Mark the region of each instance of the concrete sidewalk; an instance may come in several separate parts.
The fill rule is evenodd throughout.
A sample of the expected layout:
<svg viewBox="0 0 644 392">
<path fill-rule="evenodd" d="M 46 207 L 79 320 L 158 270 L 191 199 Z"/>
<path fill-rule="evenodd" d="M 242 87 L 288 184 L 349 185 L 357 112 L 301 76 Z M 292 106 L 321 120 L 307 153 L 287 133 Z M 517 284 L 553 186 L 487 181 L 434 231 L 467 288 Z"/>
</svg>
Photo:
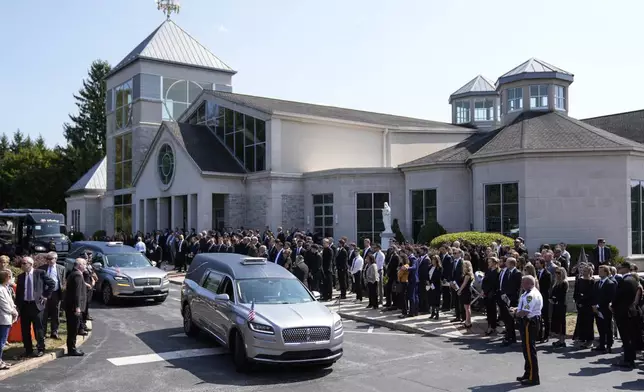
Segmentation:
<svg viewBox="0 0 644 392">
<path fill-rule="evenodd" d="M 365 299 L 361 302 L 355 302 L 355 294 L 349 294 L 345 300 L 336 300 L 322 303 L 339 314 L 342 318 L 382 326 L 394 330 L 417 334 L 457 338 L 495 339 L 500 335 L 488 337 L 484 335 L 487 328 L 486 316 L 478 313 L 472 314 L 472 328 L 468 330 L 463 327 L 461 323 L 451 323 L 450 320 L 454 319 L 454 311 L 441 312 L 438 320 L 430 320 L 428 315 L 421 315 L 414 317 L 400 318 L 401 311 L 385 311 L 381 308 L 377 310 L 366 309 L 369 300 Z M 339 296 L 339 292 L 334 292 L 334 297 Z"/>
</svg>

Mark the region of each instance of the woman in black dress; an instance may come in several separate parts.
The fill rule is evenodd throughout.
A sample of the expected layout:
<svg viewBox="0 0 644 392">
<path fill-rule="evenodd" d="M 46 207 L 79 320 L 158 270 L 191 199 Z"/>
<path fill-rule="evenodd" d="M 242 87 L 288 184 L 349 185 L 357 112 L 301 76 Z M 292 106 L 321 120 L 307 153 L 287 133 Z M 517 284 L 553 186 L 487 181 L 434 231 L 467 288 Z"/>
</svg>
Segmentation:
<svg viewBox="0 0 644 392">
<path fill-rule="evenodd" d="M 460 303 L 463 304 L 465 312 L 465 318 L 464 325 L 467 330 L 472 327 L 471 318 L 471 310 L 470 306 L 472 298 L 471 290 L 471 286 L 474 279 L 473 270 L 472 265 L 470 261 L 465 260 L 463 263 L 463 282 L 457 292 L 459 299 Z"/>
<path fill-rule="evenodd" d="M 429 285 L 428 296 L 428 303 L 430 307 L 430 319 L 434 319 L 438 320 L 439 316 L 439 312 L 441 291 L 442 264 L 438 255 L 433 255 L 431 258 L 431 266 L 429 272 L 429 279 L 427 284 Z"/>
<path fill-rule="evenodd" d="M 594 288 L 593 269 L 592 265 L 586 265 L 581 272 L 581 277 L 575 281 L 575 295 L 574 299 L 577 307 L 577 320 L 576 325 L 577 337 L 581 344 L 581 348 L 590 348 L 594 339 L 594 313 L 592 307 L 594 305 L 593 296 Z"/>
<path fill-rule="evenodd" d="M 550 298 L 550 302 L 553 305 L 551 318 L 551 333 L 552 333 L 558 336 L 558 340 L 553 343 L 553 347 L 566 347 L 565 339 L 566 335 L 566 323 L 567 303 L 566 303 L 568 287 L 567 276 L 565 268 L 561 267 L 557 267 L 555 270 L 555 276 Z"/>
<path fill-rule="evenodd" d="M 496 257 L 488 257 L 487 260 L 488 268 L 482 282 L 482 288 L 486 310 L 486 315 L 488 327 L 485 335 L 488 336 L 496 332 L 497 324 L 497 317 L 496 296 L 499 289 L 499 269 L 498 265 L 499 261 Z"/>
</svg>

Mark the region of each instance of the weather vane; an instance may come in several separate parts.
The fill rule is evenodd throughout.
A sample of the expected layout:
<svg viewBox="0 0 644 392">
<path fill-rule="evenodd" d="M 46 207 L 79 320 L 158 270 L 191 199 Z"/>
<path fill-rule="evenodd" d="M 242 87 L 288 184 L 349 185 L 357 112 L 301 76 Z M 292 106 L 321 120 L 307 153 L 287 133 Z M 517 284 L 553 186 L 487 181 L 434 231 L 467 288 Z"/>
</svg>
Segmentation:
<svg viewBox="0 0 644 392">
<path fill-rule="evenodd" d="M 180 7 L 179 0 L 154 0 L 157 5 L 157 9 L 163 11 L 167 18 L 168 19 L 170 19 L 170 17 L 173 12 L 178 14 L 180 9 Z"/>
</svg>

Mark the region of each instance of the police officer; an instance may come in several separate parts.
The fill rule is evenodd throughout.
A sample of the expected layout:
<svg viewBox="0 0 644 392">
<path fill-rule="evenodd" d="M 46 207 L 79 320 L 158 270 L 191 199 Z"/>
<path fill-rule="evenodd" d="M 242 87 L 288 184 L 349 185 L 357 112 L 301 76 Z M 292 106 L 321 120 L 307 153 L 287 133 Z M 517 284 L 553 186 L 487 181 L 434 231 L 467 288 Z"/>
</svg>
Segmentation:
<svg viewBox="0 0 644 392">
<path fill-rule="evenodd" d="M 536 348 L 536 339 L 538 335 L 543 304 L 543 299 L 540 293 L 535 287 L 535 278 L 529 275 L 522 277 L 521 285 L 524 292 L 519 300 L 518 307 L 510 310 L 519 322 L 519 326 L 522 343 L 522 349 L 525 362 L 524 369 L 524 373 L 521 377 L 517 377 L 517 381 L 524 385 L 539 385 L 540 381 Z"/>
</svg>

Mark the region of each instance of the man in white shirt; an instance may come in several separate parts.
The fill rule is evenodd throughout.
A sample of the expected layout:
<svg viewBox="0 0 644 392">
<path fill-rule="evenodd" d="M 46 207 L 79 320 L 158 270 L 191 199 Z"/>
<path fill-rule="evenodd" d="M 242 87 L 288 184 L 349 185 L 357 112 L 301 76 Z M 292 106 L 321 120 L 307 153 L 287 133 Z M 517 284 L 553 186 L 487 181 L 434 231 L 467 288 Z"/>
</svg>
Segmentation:
<svg viewBox="0 0 644 392">
<path fill-rule="evenodd" d="M 59 315 L 60 311 L 60 304 L 62 300 L 63 285 L 65 284 L 65 270 L 63 266 L 57 264 L 57 254 L 54 252 L 49 252 L 46 257 L 47 263 L 38 268 L 45 271 L 47 275 L 53 280 L 55 285 L 51 294 L 47 301 L 43 314 L 43 325 L 44 335 L 47 336 L 48 320 L 51 319 L 51 338 L 55 339 L 59 339 L 58 330 L 60 323 L 60 319 Z"/>
<path fill-rule="evenodd" d="M 512 308 L 511 311 L 516 319 L 520 320 L 520 331 L 522 343 L 522 348 L 525 361 L 523 376 L 517 377 L 517 381 L 524 385 L 539 385 L 540 381 L 536 347 L 536 339 L 538 334 L 543 303 L 543 298 L 539 291 L 535 287 L 535 278 L 530 275 L 526 275 L 522 277 L 521 286 L 525 292 L 520 298 L 517 308 Z"/>
<path fill-rule="evenodd" d="M 351 276 L 353 277 L 353 290 L 356 294 L 356 302 L 362 302 L 362 270 L 364 265 L 364 261 L 362 257 L 356 249 L 356 244 L 352 243 L 350 247 L 353 254 L 355 251 L 355 256 L 352 261 L 350 269 Z"/>
<path fill-rule="evenodd" d="M 380 243 L 374 245 L 375 252 L 374 256 L 377 267 L 379 279 L 378 282 L 378 297 L 379 305 L 383 303 L 384 296 L 383 277 L 383 271 L 385 260 L 385 256 L 381 249 Z"/>
<path fill-rule="evenodd" d="M 139 252 L 145 255 L 146 251 L 146 246 L 141 237 L 139 237 L 137 238 L 137 242 L 135 245 L 135 249 Z"/>
</svg>

